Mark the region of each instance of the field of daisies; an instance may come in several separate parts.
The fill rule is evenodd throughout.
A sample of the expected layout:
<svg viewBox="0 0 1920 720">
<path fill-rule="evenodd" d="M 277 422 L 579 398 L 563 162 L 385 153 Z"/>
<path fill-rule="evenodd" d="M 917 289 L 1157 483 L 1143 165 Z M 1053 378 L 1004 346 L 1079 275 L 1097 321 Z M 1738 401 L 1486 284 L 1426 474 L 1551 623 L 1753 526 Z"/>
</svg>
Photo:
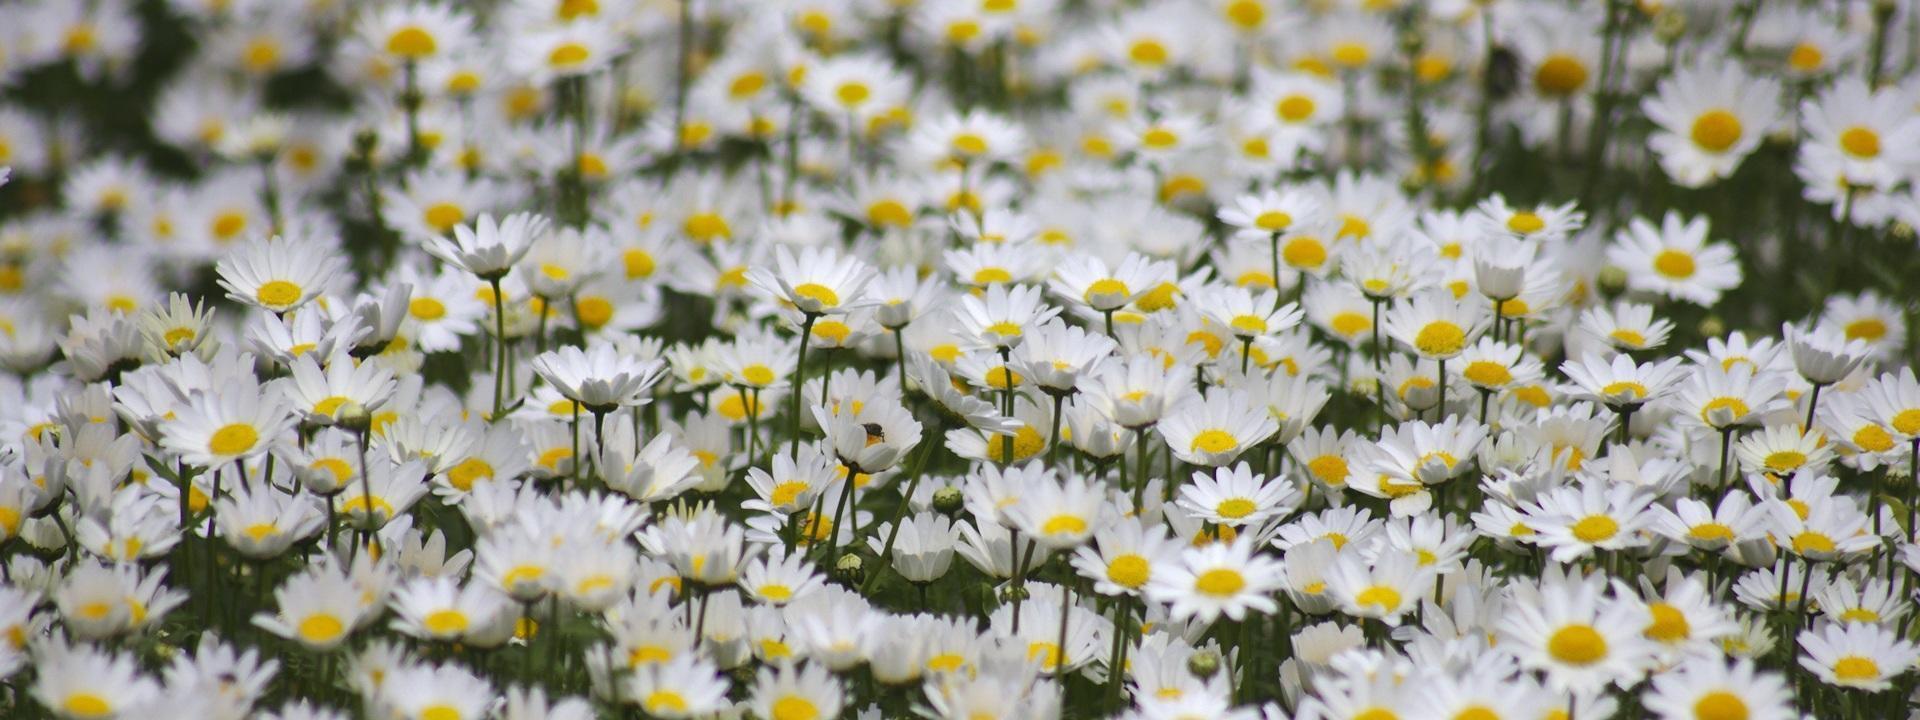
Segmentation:
<svg viewBox="0 0 1920 720">
<path fill-rule="evenodd" d="M 1920 1 L 1874 0 L 0 0 L 0 717 L 37 719 L 514 720 L 617 718 L 1040 720 L 1780 720 L 1920 717 L 1920 378 Z"/>
</svg>

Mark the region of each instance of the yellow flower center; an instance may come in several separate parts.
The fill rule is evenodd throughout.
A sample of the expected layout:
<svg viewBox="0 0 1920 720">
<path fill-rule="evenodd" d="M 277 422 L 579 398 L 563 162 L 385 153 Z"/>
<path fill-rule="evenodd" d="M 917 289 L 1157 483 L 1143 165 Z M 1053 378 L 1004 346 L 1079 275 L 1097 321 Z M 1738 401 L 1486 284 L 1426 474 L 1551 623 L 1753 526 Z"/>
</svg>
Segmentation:
<svg viewBox="0 0 1920 720">
<path fill-rule="evenodd" d="M 1833 668 L 1834 675 L 1839 681 L 1856 683 L 1877 680 L 1881 675 L 1880 668 L 1874 660 L 1866 657 L 1854 655 L 1844 657 L 1837 661 Z"/>
<path fill-rule="evenodd" d="M 1308 466 L 1309 472 L 1317 479 L 1323 483 L 1336 488 L 1345 485 L 1349 470 L 1348 466 L 1343 457 L 1336 455 L 1324 455 L 1309 461 Z"/>
<path fill-rule="evenodd" d="M 1747 705 L 1737 694 L 1727 691 L 1721 690 L 1707 693 L 1701 696 L 1693 706 L 1695 720 L 1747 720 L 1750 715 Z"/>
<path fill-rule="evenodd" d="M 1150 565 L 1144 557 L 1134 554 L 1117 556 L 1108 565 L 1107 576 L 1110 581 L 1125 588 L 1138 589 L 1150 578 Z"/>
<path fill-rule="evenodd" d="M 1249 499 L 1236 497 L 1227 499 L 1217 504 L 1215 511 L 1218 516 L 1230 519 L 1237 519 L 1245 517 L 1256 511 L 1259 507 Z"/>
<path fill-rule="evenodd" d="M 1701 412 L 1702 419 L 1710 424 L 1714 424 L 1712 418 L 1717 411 L 1725 410 L 1735 422 L 1750 413 L 1749 407 L 1741 399 L 1732 397 L 1720 397 L 1714 399 L 1703 406 Z"/>
<path fill-rule="evenodd" d="M 387 43 L 387 51 L 393 55 L 409 59 L 416 59 L 433 54 L 437 48 L 437 42 L 433 35 L 418 26 L 407 26 L 391 34 Z"/>
<path fill-rule="evenodd" d="M 1353 338 L 1371 330 L 1372 324 L 1371 318 L 1364 314 L 1356 312 L 1343 312 L 1333 316 L 1328 323 L 1334 332 L 1344 337 Z"/>
<path fill-rule="evenodd" d="M 1688 279 L 1696 273 L 1696 264 L 1694 258 L 1689 254 L 1675 249 L 1666 249 L 1657 254 L 1653 261 L 1653 268 L 1663 276 L 1674 279 Z"/>
<path fill-rule="evenodd" d="M 810 300 L 818 304 L 823 308 L 836 308 L 840 302 L 837 294 L 831 289 L 823 285 L 815 283 L 805 283 L 794 288 L 794 295 Z"/>
<path fill-rule="evenodd" d="M 1791 68 L 1802 73 L 1812 72 L 1820 68 L 1824 61 L 1825 53 L 1816 45 L 1804 41 L 1792 47 L 1787 59 Z"/>
<path fill-rule="evenodd" d="M 1355 604 L 1363 608 L 1376 608 L 1382 612 L 1390 612 L 1399 608 L 1403 600 L 1402 594 L 1395 588 L 1384 585 L 1373 585 L 1364 589 L 1355 596 Z"/>
<path fill-rule="evenodd" d="M 409 304 L 409 314 L 416 319 L 428 321 L 440 319 L 446 315 L 446 308 L 439 300 L 429 297 L 413 298 Z"/>
<path fill-rule="evenodd" d="M 1244 588 L 1246 583 L 1242 574 L 1236 570 L 1228 568 L 1216 568 L 1204 572 L 1196 577 L 1194 587 L 1196 591 L 1214 597 L 1228 597 L 1237 594 Z"/>
<path fill-rule="evenodd" d="M 1496 362 L 1484 360 L 1478 360 L 1468 364 L 1462 373 L 1472 384 L 1482 387 L 1497 388 L 1512 382 L 1513 376 L 1506 366 Z"/>
<path fill-rule="evenodd" d="M 1327 248 L 1318 239 L 1310 237 L 1299 237 L 1288 241 L 1282 249 L 1282 260 L 1291 267 L 1299 269 L 1318 269 L 1328 260 Z"/>
<path fill-rule="evenodd" d="M 1708 541 L 1717 541 L 1722 542 L 1732 540 L 1734 536 L 1732 529 L 1728 525 L 1709 521 L 1694 526 L 1689 529 L 1689 536 L 1695 540 Z"/>
<path fill-rule="evenodd" d="M 1846 324 L 1844 330 L 1847 338 L 1851 340 L 1856 339 L 1868 341 L 1876 341 L 1887 335 L 1887 323 L 1877 318 L 1863 318 Z"/>
<path fill-rule="evenodd" d="M 273 280 L 260 285 L 256 290 L 256 298 L 263 306 L 273 310 L 280 310 L 290 307 L 299 301 L 303 295 L 303 291 L 301 287 L 293 283 L 282 280 Z"/>
<path fill-rule="evenodd" d="M 1154 39 L 1139 39 L 1131 44 L 1128 51 L 1129 60 L 1137 64 L 1151 66 L 1159 66 L 1168 62 L 1170 54 L 1166 46 Z"/>
<path fill-rule="evenodd" d="M 1281 99 L 1276 104 L 1275 111 L 1277 116 L 1289 123 L 1299 123 L 1312 117 L 1316 110 L 1316 103 L 1311 97 L 1301 94 L 1294 94 Z"/>
<path fill-rule="evenodd" d="M 1894 443 L 1890 434 L 1881 426 L 1874 424 L 1867 424 L 1854 433 L 1852 440 L 1855 445 L 1869 452 L 1882 452 L 1892 449 Z"/>
<path fill-rule="evenodd" d="M 1029 426 L 1021 426 L 1014 434 L 1011 440 L 1011 449 L 1012 457 L 1007 457 L 1009 440 L 1006 435 L 994 435 L 989 438 L 987 444 L 988 448 L 987 453 L 990 459 L 1001 462 L 1017 462 L 1029 459 L 1045 449 L 1046 441 L 1039 431 Z"/>
<path fill-rule="evenodd" d="M 1414 340 L 1415 348 L 1423 355 L 1437 357 L 1453 356 L 1464 348 L 1466 341 L 1465 329 L 1456 324 L 1446 321 L 1437 321 L 1428 324 L 1419 331 Z"/>
<path fill-rule="evenodd" d="M 1615 536 L 1619 530 L 1619 523 L 1609 516 L 1596 514 L 1587 516 L 1572 525 L 1570 531 L 1576 538 L 1585 543 L 1592 544 L 1606 541 Z"/>
<path fill-rule="evenodd" d="M 1508 219 L 1506 224 L 1509 230 L 1522 235 L 1529 235 L 1540 231 L 1545 228 L 1546 223 L 1538 214 L 1528 211 L 1517 211 Z"/>
<path fill-rule="evenodd" d="M 1657 641 L 1670 644 L 1687 639 L 1690 635 L 1690 625 L 1684 613 L 1668 603 L 1653 603 L 1650 607 L 1651 622 L 1644 632 L 1646 636 Z"/>
<path fill-rule="evenodd" d="M 470 458 L 460 463 L 446 473 L 450 484 L 462 491 L 470 491 L 476 481 L 494 479 L 494 469 L 488 462 L 479 458 Z"/>
<path fill-rule="evenodd" d="M 1239 441 L 1232 433 L 1219 429 L 1208 429 L 1197 434 L 1190 443 L 1190 451 L 1214 454 L 1230 452 L 1239 447 Z"/>
<path fill-rule="evenodd" d="M 302 641 L 312 645 L 326 645 L 338 640 L 344 633 L 345 627 L 340 619 L 328 613 L 315 613 L 302 620 L 297 627 L 297 633 Z"/>
<path fill-rule="evenodd" d="M 1564 54 L 1553 54 L 1544 59 L 1535 71 L 1533 80 L 1536 90 L 1544 95 L 1565 97 L 1573 94 L 1583 87 L 1589 76 L 1589 72 L 1584 62 L 1572 56 Z"/>
<path fill-rule="evenodd" d="M 237 456 L 253 449 L 260 438 L 254 426 L 244 423 L 234 423 L 223 426 L 212 434 L 208 442 L 208 451 L 214 455 Z"/>
<path fill-rule="evenodd" d="M 664 711 L 683 713 L 688 709 L 688 705 L 683 696 L 676 692 L 669 690 L 658 690 L 649 694 L 644 700 L 644 704 L 649 713 L 660 714 Z"/>
<path fill-rule="evenodd" d="M 1085 519 L 1079 516 L 1062 514 L 1054 516 L 1045 522 L 1042 528 L 1042 533 L 1049 536 L 1072 536 L 1086 533 L 1088 525 Z"/>
<path fill-rule="evenodd" d="M 113 714 L 114 708 L 106 698 L 91 692 L 81 691 L 69 695 L 62 704 L 62 709 L 66 715 L 82 718 L 96 718 L 107 717 Z"/>
<path fill-rule="evenodd" d="M 754 364 L 743 368 L 740 372 L 741 378 L 751 385 L 760 386 L 770 385 L 777 379 L 773 370 L 764 364 Z"/>
<path fill-rule="evenodd" d="M 775 702 L 772 707 L 772 720 L 817 720 L 823 715 L 813 702 L 803 697 L 790 695 L 782 698 Z"/>
<path fill-rule="evenodd" d="M 1796 553 L 1803 555 L 1812 554 L 1830 554 L 1836 550 L 1836 544 L 1830 536 L 1817 531 L 1808 530 L 1795 535 L 1792 540 L 1792 546 Z"/>
<path fill-rule="evenodd" d="M 446 201 L 429 206 L 424 212 L 424 219 L 427 225 L 440 233 L 445 233 L 465 219 L 465 213 L 461 206 Z"/>
<path fill-rule="evenodd" d="M 1268 211 L 1260 213 L 1253 222 L 1258 228 L 1271 232 L 1284 230 L 1291 226 L 1293 219 L 1288 213 L 1280 211 Z"/>
<path fill-rule="evenodd" d="M 1715 109 L 1703 113 L 1694 120 L 1690 132 L 1690 136 L 1693 142 L 1702 149 L 1716 153 L 1723 152 L 1733 147 L 1742 137 L 1743 127 L 1739 118 L 1726 110 Z"/>
<path fill-rule="evenodd" d="M 1593 626 L 1578 624 L 1566 626 L 1556 631 L 1548 640 L 1547 648 L 1549 655 L 1558 661 L 1569 665 L 1582 666 L 1590 665 L 1604 659 L 1608 653 L 1608 642 Z"/>
<path fill-rule="evenodd" d="M 1862 126 L 1853 126 L 1844 131 L 1839 138 L 1840 145 L 1849 154 L 1859 158 L 1870 159 L 1877 157 L 1881 151 L 1881 142 L 1879 134 L 1872 129 Z"/>
<path fill-rule="evenodd" d="M 591 51 L 584 45 L 577 42 L 568 42 L 555 47 L 550 53 L 548 59 L 550 66 L 558 68 L 568 68 L 580 65 L 591 58 Z"/>
<path fill-rule="evenodd" d="M 451 609 L 443 609 L 431 613 L 423 619 L 423 625 L 427 630 L 436 635 L 450 635 L 464 632 L 468 627 L 469 621 L 465 614 L 457 610 Z"/>
</svg>

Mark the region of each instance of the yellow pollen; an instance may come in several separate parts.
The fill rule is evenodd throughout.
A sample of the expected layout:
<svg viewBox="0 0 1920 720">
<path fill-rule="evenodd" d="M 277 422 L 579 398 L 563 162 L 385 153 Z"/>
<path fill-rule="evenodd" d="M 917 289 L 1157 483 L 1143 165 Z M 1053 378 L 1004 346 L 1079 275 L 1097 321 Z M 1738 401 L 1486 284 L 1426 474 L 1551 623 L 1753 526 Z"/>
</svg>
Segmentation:
<svg viewBox="0 0 1920 720">
<path fill-rule="evenodd" d="M 1653 263 L 1654 269 L 1663 276 L 1678 280 L 1682 280 L 1692 277 L 1696 271 L 1696 264 L 1694 258 L 1689 254 L 1675 249 L 1665 249 L 1655 256 Z"/>
</svg>

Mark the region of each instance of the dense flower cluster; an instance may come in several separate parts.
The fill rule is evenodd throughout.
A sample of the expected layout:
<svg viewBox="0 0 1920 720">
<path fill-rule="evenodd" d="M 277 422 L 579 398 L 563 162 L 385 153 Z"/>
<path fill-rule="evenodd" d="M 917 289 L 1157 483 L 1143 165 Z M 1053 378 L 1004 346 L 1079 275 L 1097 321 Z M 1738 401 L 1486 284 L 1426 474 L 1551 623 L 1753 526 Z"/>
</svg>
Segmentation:
<svg viewBox="0 0 1920 720">
<path fill-rule="evenodd" d="M 1920 388 L 1913 367 L 1920 177 L 1920 7 L 1910 0 L 489 0 L 21 0 L 0 6 L 0 427 L 0 715 L 67 718 L 758 718 L 1480 720 L 1765 720 L 1908 715 L 1916 694 Z"/>
</svg>

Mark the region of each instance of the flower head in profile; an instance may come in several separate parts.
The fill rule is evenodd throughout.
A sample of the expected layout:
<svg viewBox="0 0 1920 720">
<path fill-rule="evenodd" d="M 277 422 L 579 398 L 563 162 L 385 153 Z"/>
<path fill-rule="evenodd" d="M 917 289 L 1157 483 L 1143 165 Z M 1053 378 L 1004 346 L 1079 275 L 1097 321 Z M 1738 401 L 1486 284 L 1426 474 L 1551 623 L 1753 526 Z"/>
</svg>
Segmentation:
<svg viewBox="0 0 1920 720">
<path fill-rule="evenodd" d="M 471 229 L 464 225 L 453 226 L 453 238 L 438 236 L 423 239 L 421 248 L 442 261 L 466 271 L 481 279 L 493 281 L 505 277 L 526 254 L 537 240 L 544 236 L 548 223 L 544 217 L 528 213 L 515 213 L 497 221 L 492 214 L 483 214 L 476 218 Z"/>
</svg>

